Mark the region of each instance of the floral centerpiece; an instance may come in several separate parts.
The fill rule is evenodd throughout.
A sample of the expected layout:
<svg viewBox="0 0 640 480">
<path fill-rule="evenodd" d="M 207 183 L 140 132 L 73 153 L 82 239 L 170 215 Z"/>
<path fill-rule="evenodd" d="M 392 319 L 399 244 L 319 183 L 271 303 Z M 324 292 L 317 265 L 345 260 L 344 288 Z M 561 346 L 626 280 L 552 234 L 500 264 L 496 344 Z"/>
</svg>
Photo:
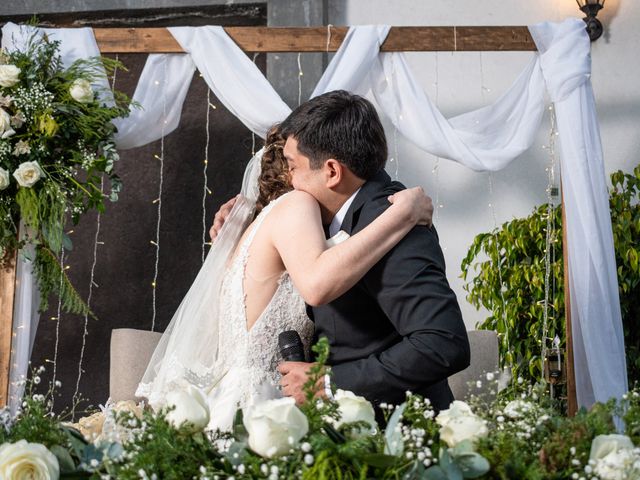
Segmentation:
<svg viewBox="0 0 640 480">
<path fill-rule="evenodd" d="M 103 212 L 105 198 L 116 201 L 122 184 L 113 169 L 118 157 L 114 142 L 115 127 L 111 120 L 128 115 L 130 102 L 125 95 L 95 86 L 122 64 L 107 58 L 95 58 L 77 61 L 65 69 L 59 55 L 59 42 L 34 33 L 29 39 L 24 50 L 0 51 L 0 259 L 8 260 L 27 243 L 34 245 L 33 262 L 41 293 L 41 309 L 46 308 L 49 293 L 56 292 L 61 296 L 66 311 L 85 314 L 89 310 L 70 284 L 57 259 L 63 248 L 70 250 L 72 245 L 63 228 L 68 214 L 75 224 L 84 212 L 93 208 Z M 109 179 L 109 189 L 103 189 L 103 178 Z"/>
<path fill-rule="evenodd" d="M 401 406 L 381 405 L 386 425 L 378 425 L 372 405 L 365 398 L 340 390 L 332 402 L 314 398 L 314 383 L 322 374 L 329 349 L 323 339 L 316 350 L 319 356 L 306 386 L 307 402 L 299 408 L 291 398 L 272 399 L 237 413 L 232 432 L 206 431 L 206 425 L 215 412 L 209 411 L 204 393 L 194 386 L 170 394 L 166 407 L 157 413 L 128 401 L 111 404 L 71 425 L 49 411 L 51 388 L 46 395 L 34 393 L 31 382 L 21 410 L 14 418 L 0 410 L 0 479 L 13 480 L 30 473 L 36 478 L 153 479 L 244 480 L 353 479 L 458 480 L 469 478 L 512 480 L 632 480 L 640 478 L 640 394 L 635 389 L 619 403 L 596 404 L 590 411 L 582 410 L 572 419 L 562 416 L 542 389 L 520 382 L 498 393 L 499 377 L 491 372 L 479 384 L 489 387 L 489 395 L 471 397 L 469 403 L 454 401 L 448 409 L 435 413 L 428 400 L 409 392 Z M 616 432 L 615 417 L 624 419 L 626 434 Z M 34 373 L 31 381 L 38 384 L 38 371 Z"/>
</svg>

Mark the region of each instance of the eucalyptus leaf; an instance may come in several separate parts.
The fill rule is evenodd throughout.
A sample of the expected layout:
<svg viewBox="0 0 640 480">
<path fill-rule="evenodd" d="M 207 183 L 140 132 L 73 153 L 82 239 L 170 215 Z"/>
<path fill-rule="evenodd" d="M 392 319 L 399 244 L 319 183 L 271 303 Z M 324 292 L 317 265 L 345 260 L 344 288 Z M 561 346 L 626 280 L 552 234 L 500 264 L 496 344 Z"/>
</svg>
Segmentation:
<svg viewBox="0 0 640 480">
<path fill-rule="evenodd" d="M 425 476 L 423 477 L 427 480 L 448 480 L 448 477 L 444 470 L 438 465 L 434 465 L 429 468 L 425 471 Z"/>
<path fill-rule="evenodd" d="M 60 445 L 54 445 L 49 449 L 56 457 L 58 461 L 60 468 L 60 473 L 65 473 L 72 472 L 76 470 L 75 464 L 68 450 Z"/>
</svg>

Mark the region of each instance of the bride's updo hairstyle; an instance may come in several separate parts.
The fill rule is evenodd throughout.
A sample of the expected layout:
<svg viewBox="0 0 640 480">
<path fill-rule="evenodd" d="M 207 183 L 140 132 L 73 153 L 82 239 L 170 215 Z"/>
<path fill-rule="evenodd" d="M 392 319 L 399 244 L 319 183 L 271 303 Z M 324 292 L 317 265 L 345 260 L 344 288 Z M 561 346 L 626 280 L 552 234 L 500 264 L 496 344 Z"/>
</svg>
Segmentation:
<svg viewBox="0 0 640 480">
<path fill-rule="evenodd" d="M 261 166 L 261 174 L 259 178 L 259 195 L 256 204 L 257 214 L 271 201 L 279 197 L 292 189 L 287 163 L 283 153 L 283 148 L 286 140 L 282 137 L 279 125 L 275 125 L 267 132 Z"/>
</svg>

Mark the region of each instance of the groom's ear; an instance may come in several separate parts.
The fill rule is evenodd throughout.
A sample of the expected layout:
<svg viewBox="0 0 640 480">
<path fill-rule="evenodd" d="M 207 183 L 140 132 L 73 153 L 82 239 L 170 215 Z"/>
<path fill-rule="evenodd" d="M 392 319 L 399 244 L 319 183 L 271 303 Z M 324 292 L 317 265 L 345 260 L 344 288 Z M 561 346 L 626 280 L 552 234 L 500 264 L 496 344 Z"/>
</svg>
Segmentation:
<svg viewBox="0 0 640 480">
<path fill-rule="evenodd" d="M 343 180 L 345 173 L 345 166 L 337 160 L 333 159 L 327 159 L 324 163 L 324 167 L 326 182 L 326 186 L 329 188 L 335 188 Z"/>
</svg>

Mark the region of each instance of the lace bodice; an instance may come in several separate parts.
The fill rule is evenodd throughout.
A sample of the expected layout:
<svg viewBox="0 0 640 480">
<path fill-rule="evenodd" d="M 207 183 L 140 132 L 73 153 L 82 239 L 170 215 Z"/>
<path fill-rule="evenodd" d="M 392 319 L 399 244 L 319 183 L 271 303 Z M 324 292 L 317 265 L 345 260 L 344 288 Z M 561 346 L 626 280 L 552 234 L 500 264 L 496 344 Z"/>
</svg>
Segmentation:
<svg viewBox="0 0 640 480">
<path fill-rule="evenodd" d="M 245 271 L 249 256 L 249 247 L 265 218 L 281 197 L 265 207 L 250 227 L 250 231 L 240 245 L 236 256 L 232 259 L 221 286 L 220 305 L 220 328 L 217 365 L 224 370 L 241 368 L 247 375 L 240 401 L 242 407 L 250 400 L 250 396 L 266 383 L 278 386 L 280 378 L 276 365 L 282 360 L 278 345 L 278 335 L 285 330 L 296 330 L 300 335 L 305 346 L 310 344 L 313 333 L 313 323 L 308 319 L 304 302 L 294 286 L 288 273 L 283 271 L 278 281 L 278 286 L 269 303 L 250 329 L 247 331 L 247 323 L 244 284 Z"/>
</svg>

